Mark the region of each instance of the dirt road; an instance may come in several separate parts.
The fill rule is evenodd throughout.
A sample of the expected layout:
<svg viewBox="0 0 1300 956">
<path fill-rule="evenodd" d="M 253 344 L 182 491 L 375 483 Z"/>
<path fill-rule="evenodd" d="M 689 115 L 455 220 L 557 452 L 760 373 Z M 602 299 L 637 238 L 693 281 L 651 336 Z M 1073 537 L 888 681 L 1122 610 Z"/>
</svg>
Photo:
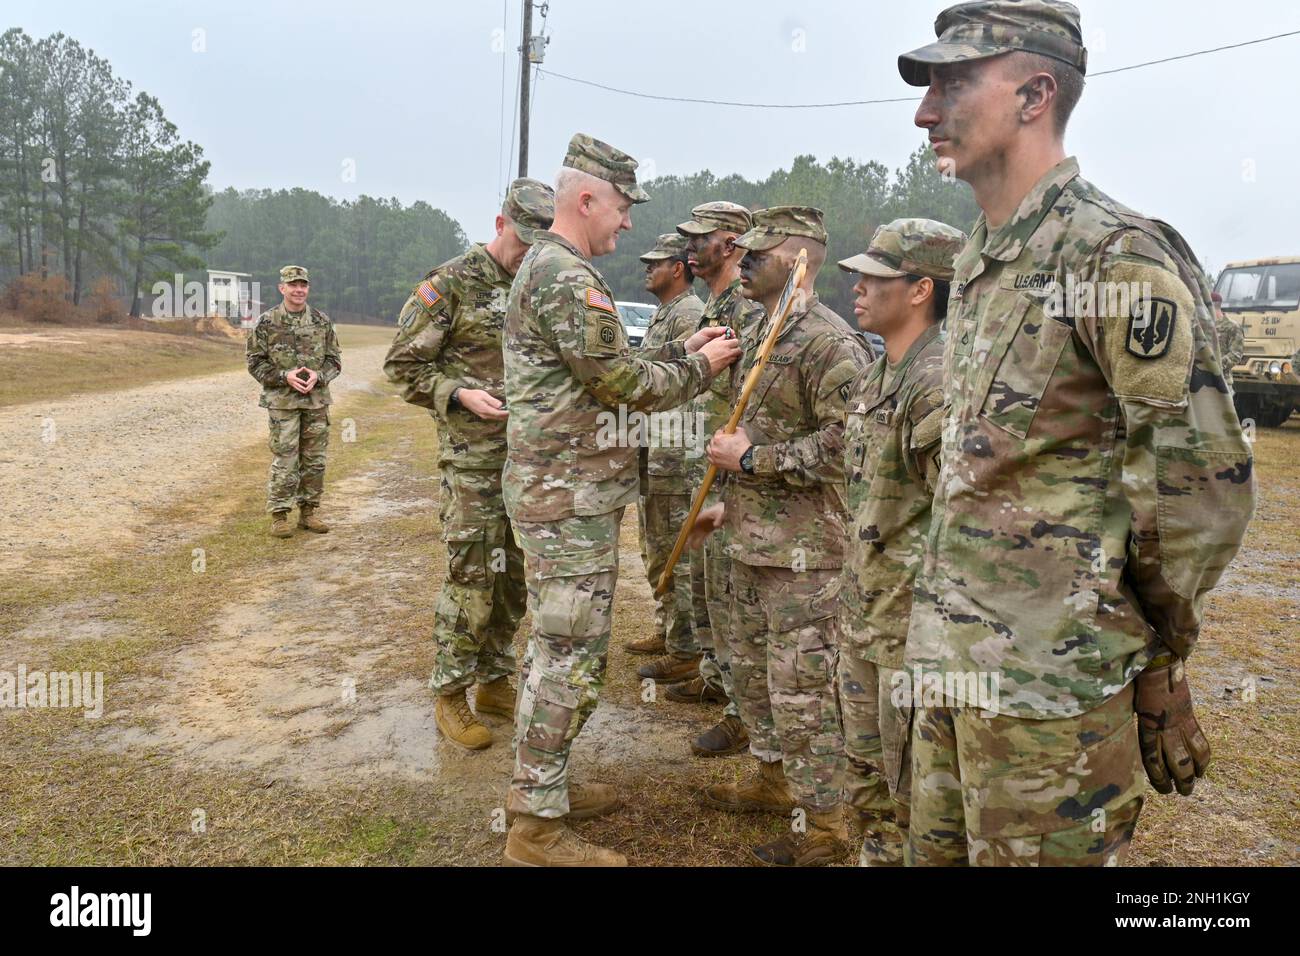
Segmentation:
<svg viewBox="0 0 1300 956">
<path fill-rule="evenodd" d="M 55 573 L 74 568 L 89 555 L 165 547 L 176 539 L 173 529 L 139 523 L 151 507 L 178 501 L 220 480 L 229 454 L 262 439 L 266 429 L 266 414 L 257 404 L 258 386 L 244 371 L 230 371 L 182 381 L 164 382 L 118 392 L 84 394 L 73 398 L 0 408 L 0 573 Z M 357 388 L 369 391 L 380 374 L 384 348 L 373 345 L 348 352 L 345 373 L 330 389 L 337 398 Z"/>
</svg>

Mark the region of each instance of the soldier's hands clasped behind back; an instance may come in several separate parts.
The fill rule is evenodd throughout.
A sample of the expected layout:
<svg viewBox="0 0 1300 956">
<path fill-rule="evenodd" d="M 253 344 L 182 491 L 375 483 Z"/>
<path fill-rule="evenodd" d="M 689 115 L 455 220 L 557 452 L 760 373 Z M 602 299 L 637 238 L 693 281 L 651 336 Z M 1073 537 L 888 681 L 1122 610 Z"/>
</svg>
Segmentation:
<svg viewBox="0 0 1300 956">
<path fill-rule="evenodd" d="M 1143 762 L 1149 781 L 1159 793 L 1168 794 L 1176 787 L 1180 795 L 1191 795 L 1196 779 L 1205 775 L 1211 756 L 1210 747 L 1195 716 L 1183 664 L 1180 659 L 1168 665 L 1147 667 L 1136 679 L 1135 686 L 1139 741 Z"/>
</svg>

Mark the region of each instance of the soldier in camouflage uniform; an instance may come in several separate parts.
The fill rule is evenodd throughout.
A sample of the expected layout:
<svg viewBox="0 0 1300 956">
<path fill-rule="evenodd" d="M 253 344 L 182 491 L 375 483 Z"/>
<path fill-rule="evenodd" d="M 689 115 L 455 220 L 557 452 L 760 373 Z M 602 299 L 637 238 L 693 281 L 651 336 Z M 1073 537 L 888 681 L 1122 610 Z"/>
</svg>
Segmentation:
<svg viewBox="0 0 1300 956">
<path fill-rule="evenodd" d="M 657 585 L 690 506 L 686 473 L 687 464 L 685 440 L 692 423 L 686 420 L 687 405 L 677 409 L 655 413 L 656 424 L 642 438 L 638 524 L 643 563 L 652 588 Z M 697 329 L 703 304 L 691 289 L 693 277 L 686 259 L 686 240 L 674 232 L 659 236 L 653 249 L 639 257 L 646 265 L 646 288 L 661 302 L 646 330 L 640 349 L 647 354 L 655 354 L 665 343 L 688 339 Z M 654 635 L 626 646 L 633 653 L 655 652 L 656 647 L 661 656 L 637 669 L 639 678 L 671 683 L 698 674 L 700 655 L 693 619 L 691 566 L 688 558 L 675 565 L 671 591 L 656 600 Z"/>
<path fill-rule="evenodd" d="M 1063 131 L 1082 87 L 1086 60 L 1077 8 L 1050 0 L 995 1 L 951 6 L 936 21 L 937 42 L 898 58 L 904 80 L 929 88 L 916 114 L 944 167 L 970 183 L 983 212 L 956 264 L 946 329 L 945 376 L 948 403 L 926 560 L 916 582 L 906 656 L 915 714 L 909 864 L 1115 865 L 1123 862 L 1143 800 L 1143 766 L 1157 791 L 1188 793 L 1209 762 L 1209 748 L 1194 716 L 1183 668 L 1200 629 L 1203 601 L 1237 551 L 1255 504 L 1252 462 L 1220 364 L 1208 284 L 1191 250 L 1172 227 L 1132 212 L 1084 180 L 1063 147 Z"/>
<path fill-rule="evenodd" d="M 872 358 L 859 336 L 837 314 L 820 303 L 813 289 L 827 241 L 821 210 L 803 206 L 781 206 L 754 212 L 752 229 L 736 241 L 747 252 L 740 266 L 745 295 L 762 301 L 769 318 L 744 333 L 744 359 L 735 378 L 737 393 L 774 318 L 771 314 L 801 247 L 808 250 L 808 269 L 794 304 L 734 435 L 716 432 L 708 447 L 708 459 L 727 475 L 723 503 L 701 513 L 695 536 L 725 521 L 731 562 L 730 653 L 736 696 L 759 772 L 752 781 L 709 786 L 703 795 L 708 806 L 734 811 L 802 809 L 795 832 L 753 849 L 758 861 L 773 865 L 819 865 L 841 854 L 846 840 L 841 800 L 844 748 L 833 682 L 838 645 L 836 618 L 846 524 L 843 490 L 843 426 L 849 384 Z"/>
<path fill-rule="evenodd" d="M 501 494 L 501 474 L 506 454 L 506 410 L 499 399 L 504 393 L 502 334 L 510 283 L 537 230 L 550 227 L 554 213 L 552 189 L 539 181 L 520 177 L 511 184 L 495 224 L 496 236 L 428 272 L 400 310 L 399 329 L 384 365 L 387 378 L 402 386 L 404 400 L 427 409 L 438 424 L 442 535 L 447 548 L 447 571 L 435 610 L 433 636 L 437 650 L 430 686 L 436 694 L 435 720 L 444 737 L 471 750 L 490 746 L 492 733 L 470 712 L 466 692 L 475 683 L 475 710 L 511 719 L 516 695 L 507 677 L 516 669 L 512 642 L 526 605 L 523 559 L 513 534 Z"/>
<path fill-rule="evenodd" d="M 749 740 L 736 702 L 727 641 L 722 637 L 729 631 L 730 561 L 726 554 L 727 536 L 724 529 L 708 537 L 701 548 L 691 552 L 693 568 L 703 565 L 706 630 L 697 626 L 697 636 L 703 653 L 699 678 L 667 688 L 666 697 L 671 700 L 724 703 L 722 720 L 691 741 L 692 752 L 701 757 L 725 756 L 748 748 Z M 764 315 L 762 305 L 741 295 L 739 264 L 746 251 L 734 242 L 752 227 L 752 216 L 746 207 L 727 201 L 712 201 L 693 207 L 691 219 L 677 226 L 678 233 L 689 237 L 689 257 L 697 274 L 708 286 L 711 294 L 700 321 L 700 327 L 723 326 L 739 338 L 750 325 L 760 322 Z M 704 393 L 692 400 L 691 420 L 702 423 L 706 437 L 722 428 L 730 416 L 734 368 L 724 370 Z M 691 460 L 692 496 L 702 481 L 708 464 L 702 454 Z M 709 507 L 721 501 L 721 487 L 716 482 L 704 506 Z"/>
<path fill-rule="evenodd" d="M 571 141 L 556 183 L 556 218 L 552 231 L 539 232 L 511 287 L 505 331 L 505 381 L 510 414 L 507 429 L 508 450 L 503 482 L 507 510 L 524 553 L 533 629 L 524 663 L 515 723 L 515 759 L 506 812 L 514 817 L 505 848 L 505 862 L 518 865 L 626 865 L 623 855 L 583 841 L 566 826 L 565 818 L 609 813 L 619 802 L 608 785 L 569 783 L 567 769 L 569 747 L 595 708 L 605 671 L 618 562 L 618 535 L 624 508 L 638 496 L 638 439 L 618 431 L 627 414 L 677 407 L 703 389 L 720 370 L 739 356 L 739 346 L 713 330 L 701 330 L 685 342 L 669 342 L 653 355 L 633 356 L 609 287 L 590 259 L 613 252 L 619 232 L 629 229 L 631 204 L 650 199 L 635 181 L 636 160 L 609 145 L 579 133 Z"/>
<path fill-rule="evenodd" d="M 299 506 L 298 528 L 316 533 L 327 533 L 330 528 L 315 515 L 323 490 L 331 398 L 329 385 L 341 372 L 341 351 L 328 315 L 307 305 L 309 279 L 307 270 L 297 265 L 281 268 L 279 289 L 284 301 L 260 316 L 246 338 L 246 363 L 250 374 L 263 387 L 259 404 L 268 410 L 272 462 L 268 484 L 268 510 L 272 515 L 271 535 L 286 539 L 294 533 L 287 516 L 295 503 Z"/>
<path fill-rule="evenodd" d="M 1229 385 L 1233 384 L 1232 370 L 1243 361 L 1245 351 L 1245 338 L 1241 325 L 1225 314 L 1221 308 L 1222 298 L 1218 292 L 1212 292 L 1212 300 L 1214 304 L 1215 321 L 1225 379 Z"/>
<path fill-rule="evenodd" d="M 929 219 L 900 219 L 878 228 L 866 252 L 838 264 L 857 278 L 855 308 L 861 330 L 882 336 L 887 356 L 860 373 L 849 388 L 844 435 L 848 509 L 852 517 L 842 575 L 839 618 L 841 640 L 837 679 L 846 755 L 845 802 L 865 836 L 861 856 L 862 865 L 902 865 L 911 793 L 910 755 L 911 707 L 894 702 L 892 691 L 901 678 L 914 578 L 923 558 L 938 462 L 943 406 L 943 341 L 941 333 L 955 258 L 967 238 L 959 230 Z"/>
</svg>

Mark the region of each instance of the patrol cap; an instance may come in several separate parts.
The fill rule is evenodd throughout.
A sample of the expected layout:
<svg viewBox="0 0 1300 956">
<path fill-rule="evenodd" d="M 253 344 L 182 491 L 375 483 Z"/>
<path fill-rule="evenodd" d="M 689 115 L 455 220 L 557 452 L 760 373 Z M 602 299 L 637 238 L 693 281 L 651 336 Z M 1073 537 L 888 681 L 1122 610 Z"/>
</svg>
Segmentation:
<svg viewBox="0 0 1300 956">
<path fill-rule="evenodd" d="M 573 136 L 570 142 L 562 165 L 582 171 L 611 183 L 626 197 L 637 203 L 649 201 L 650 197 L 637 183 L 635 173 L 638 163 L 633 157 L 612 146 L 585 134 L 578 133 Z"/>
<path fill-rule="evenodd" d="M 282 267 L 279 274 L 281 283 L 287 283 L 298 281 L 309 282 L 308 272 L 305 268 L 295 265 L 287 265 Z"/>
<path fill-rule="evenodd" d="M 928 86 L 931 65 L 981 59 L 1009 52 L 1020 51 L 1045 55 L 1070 65 L 1086 75 L 1087 53 L 1083 43 L 1079 10 L 1073 4 L 1056 0 L 979 0 L 951 6 L 940 13 L 935 22 L 937 41 L 899 56 L 898 65 L 901 76 L 911 86 Z"/>
<path fill-rule="evenodd" d="M 648 262 L 679 258 L 684 260 L 687 252 L 687 241 L 685 237 L 677 233 L 669 233 L 658 236 L 654 247 L 639 257 L 641 262 Z"/>
<path fill-rule="evenodd" d="M 955 259 L 966 243 L 966 234 L 948 225 L 931 219 L 901 218 L 877 228 L 866 252 L 838 262 L 843 271 L 889 278 L 912 275 L 948 282 L 953 279 Z"/>
<path fill-rule="evenodd" d="M 554 193 L 552 187 L 535 179 L 523 177 L 514 180 L 508 188 L 501 213 L 513 221 L 515 231 L 521 241 L 531 245 L 536 231 L 550 229 L 554 218 Z"/>
<path fill-rule="evenodd" d="M 691 219 L 676 226 L 677 232 L 687 236 L 704 235 L 720 230 L 741 234 L 751 230 L 753 222 L 752 215 L 746 207 L 736 203 L 725 201 L 712 201 L 695 206 L 691 212 Z"/>
<path fill-rule="evenodd" d="M 762 251 L 776 247 L 790 237 L 806 237 L 825 245 L 829 239 L 823 223 L 823 213 L 818 207 L 787 205 L 758 210 L 753 213 L 751 229 L 736 239 L 735 245 L 749 250 Z"/>
</svg>

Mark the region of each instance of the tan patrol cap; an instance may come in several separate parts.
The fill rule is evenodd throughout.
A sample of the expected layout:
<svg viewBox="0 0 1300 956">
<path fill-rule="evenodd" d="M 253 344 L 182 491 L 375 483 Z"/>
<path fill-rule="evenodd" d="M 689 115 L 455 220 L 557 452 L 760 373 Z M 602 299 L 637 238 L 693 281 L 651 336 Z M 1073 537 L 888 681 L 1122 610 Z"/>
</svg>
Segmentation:
<svg viewBox="0 0 1300 956">
<path fill-rule="evenodd" d="M 502 215 L 506 216 L 513 222 L 515 231 L 521 241 L 528 244 L 533 242 L 536 231 L 550 229 L 554 218 L 554 193 L 552 187 L 535 179 L 523 177 L 514 180 L 509 186 L 502 208 Z"/>
<path fill-rule="evenodd" d="M 981 59 L 1005 53 L 1019 51 L 1039 54 L 1059 60 L 1086 74 L 1087 52 L 1083 42 L 1079 10 L 1073 4 L 1056 0 L 980 0 L 951 6 L 941 12 L 935 22 L 936 41 L 898 57 L 900 75 L 911 86 L 928 86 L 930 67 L 937 64 Z"/>
<path fill-rule="evenodd" d="M 823 223 L 823 214 L 820 209 L 808 206 L 786 205 L 757 210 L 752 215 L 752 228 L 734 241 L 737 246 L 756 251 L 762 251 L 776 247 L 790 237 L 806 237 L 825 245 L 829 239 Z"/>
<path fill-rule="evenodd" d="M 914 275 L 949 282 L 953 279 L 955 259 L 966 243 L 966 234 L 948 225 L 934 220 L 915 218 L 902 218 L 881 226 L 875 232 L 866 252 L 838 262 L 843 271 L 887 278 Z"/>
<path fill-rule="evenodd" d="M 704 235 L 720 230 L 742 234 L 752 229 L 753 217 L 747 208 L 739 204 L 727 201 L 712 201 L 695 206 L 691 212 L 691 219 L 676 226 L 677 232 L 687 236 Z"/>
<path fill-rule="evenodd" d="M 611 183 L 625 196 L 635 203 L 649 202 L 650 197 L 637 183 L 635 172 L 639 164 L 633 157 L 612 146 L 580 132 L 572 137 L 562 165 L 582 171 Z"/>
<path fill-rule="evenodd" d="M 295 265 L 287 265 L 282 267 L 279 274 L 281 283 L 287 283 L 298 281 L 309 282 L 308 272 L 305 268 Z"/>
<path fill-rule="evenodd" d="M 658 236 L 654 247 L 639 257 L 640 261 L 647 262 L 669 259 L 685 259 L 687 251 L 687 241 L 685 237 L 677 233 L 669 233 Z"/>
</svg>

